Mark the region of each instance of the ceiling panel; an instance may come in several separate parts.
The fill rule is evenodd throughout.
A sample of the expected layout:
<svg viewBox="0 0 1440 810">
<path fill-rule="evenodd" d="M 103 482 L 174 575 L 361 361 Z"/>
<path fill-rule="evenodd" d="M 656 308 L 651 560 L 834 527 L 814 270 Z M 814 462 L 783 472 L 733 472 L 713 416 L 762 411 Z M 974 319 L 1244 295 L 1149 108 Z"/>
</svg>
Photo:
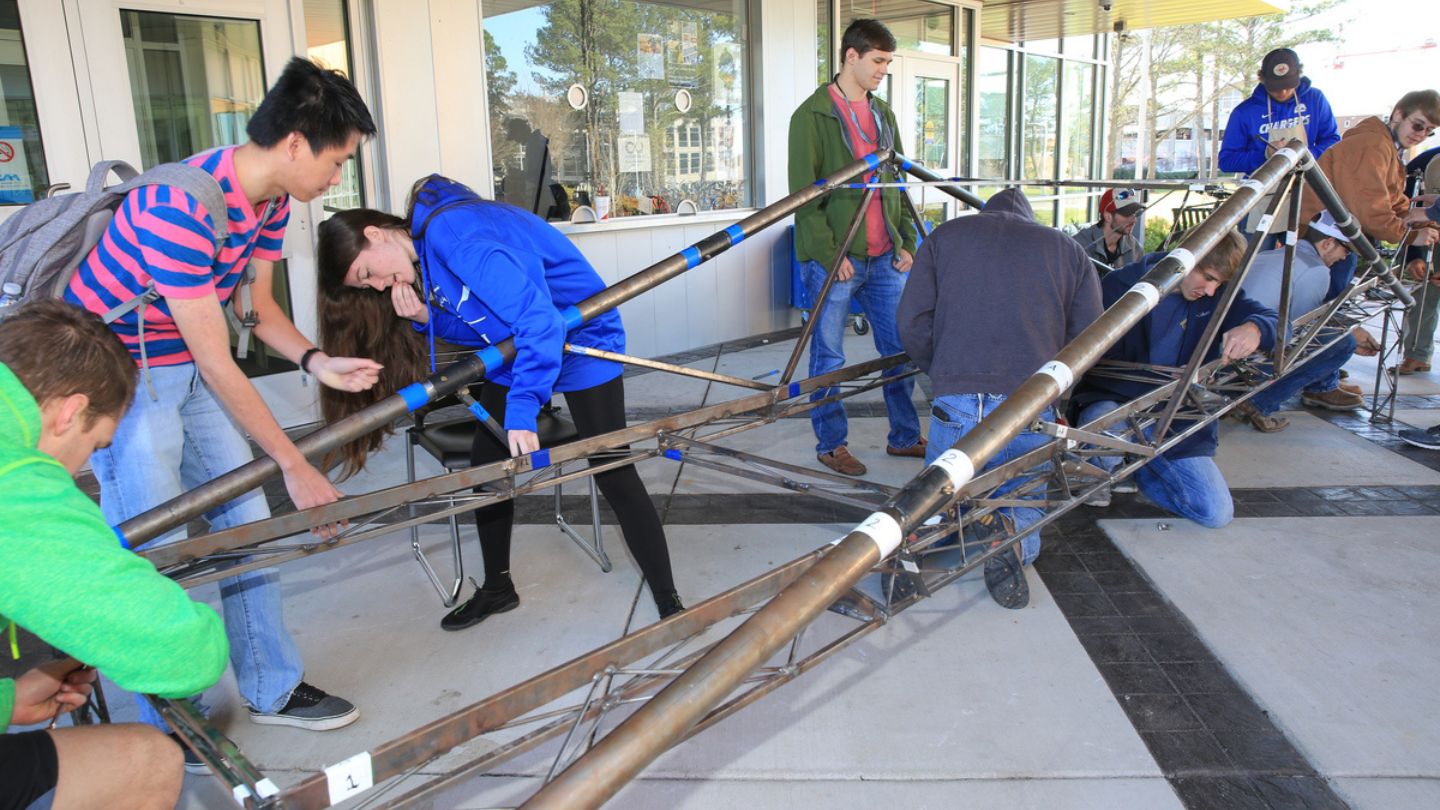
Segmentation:
<svg viewBox="0 0 1440 810">
<path fill-rule="evenodd" d="M 1289 0 L 1113 0 L 1108 11 L 1101 7 L 1103 0 L 985 0 L 981 20 L 981 34 L 988 38 L 1007 41 L 1037 40 L 1113 31 L 1117 23 L 1123 22 L 1126 31 L 1278 13 L 1289 10 Z"/>
</svg>

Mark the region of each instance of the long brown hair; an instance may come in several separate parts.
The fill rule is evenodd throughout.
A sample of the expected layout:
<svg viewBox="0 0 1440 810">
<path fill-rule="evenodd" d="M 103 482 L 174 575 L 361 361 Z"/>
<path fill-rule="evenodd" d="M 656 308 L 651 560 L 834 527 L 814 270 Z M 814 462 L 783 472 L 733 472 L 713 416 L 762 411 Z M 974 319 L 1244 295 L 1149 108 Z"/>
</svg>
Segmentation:
<svg viewBox="0 0 1440 810">
<path fill-rule="evenodd" d="M 319 288 L 318 316 L 320 345 L 331 356 L 368 357 L 384 365 L 377 385 L 363 392 L 348 392 L 320 386 L 321 415 L 328 424 L 343 419 L 379 401 L 428 374 L 425 336 L 394 313 L 389 293 L 366 288 L 346 287 L 343 279 L 358 255 L 369 244 L 363 230 L 370 225 L 409 233 L 409 220 L 369 208 L 340 211 L 320 225 L 318 250 Z M 353 441 L 331 454 L 326 463 L 340 462 L 342 480 L 361 470 L 369 453 L 379 449 L 385 438 L 395 432 L 392 424 Z"/>
</svg>

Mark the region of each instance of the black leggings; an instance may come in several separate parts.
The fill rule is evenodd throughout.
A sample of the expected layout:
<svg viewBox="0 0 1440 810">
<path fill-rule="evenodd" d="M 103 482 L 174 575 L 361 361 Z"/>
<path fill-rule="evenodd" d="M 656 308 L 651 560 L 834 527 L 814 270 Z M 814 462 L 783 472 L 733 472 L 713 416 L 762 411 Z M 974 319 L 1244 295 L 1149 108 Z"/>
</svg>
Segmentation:
<svg viewBox="0 0 1440 810">
<path fill-rule="evenodd" d="M 632 464 L 594 475 L 599 490 L 619 520 L 625 542 L 655 597 L 675 591 L 667 544 L 662 525 L 641 479 Z M 565 400 L 580 437 L 588 438 L 625 428 L 623 376 L 618 376 L 608 382 L 586 389 L 564 393 Z M 477 509 L 475 513 L 487 583 L 496 584 L 494 578 L 509 572 L 514 503 L 508 499 L 502 503 Z M 471 465 L 493 463 L 510 457 L 509 447 L 502 445 L 489 430 L 476 430 L 471 453 Z M 510 388 L 488 381 L 482 386 L 480 402 L 502 425 L 505 417 L 505 402 Z M 589 462 L 593 467 L 605 462 L 592 457 Z"/>
</svg>

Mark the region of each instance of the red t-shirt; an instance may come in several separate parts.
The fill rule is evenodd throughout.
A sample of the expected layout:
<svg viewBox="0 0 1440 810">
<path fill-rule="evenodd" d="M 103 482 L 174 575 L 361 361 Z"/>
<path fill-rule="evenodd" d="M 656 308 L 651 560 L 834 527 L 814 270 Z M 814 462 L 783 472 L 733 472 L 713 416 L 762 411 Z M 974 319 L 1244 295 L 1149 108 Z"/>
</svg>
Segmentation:
<svg viewBox="0 0 1440 810">
<path fill-rule="evenodd" d="M 841 114 L 842 125 L 846 128 L 856 159 L 862 159 L 878 150 L 878 121 L 871 108 L 868 96 L 860 101 L 849 101 L 839 90 L 833 82 L 828 89 Z M 878 256 L 892 249 L 892 244 L 884 219 L 880 190 L 876 192 L 866 212 L 866 222 L 867 256 Z"/>
</svg>

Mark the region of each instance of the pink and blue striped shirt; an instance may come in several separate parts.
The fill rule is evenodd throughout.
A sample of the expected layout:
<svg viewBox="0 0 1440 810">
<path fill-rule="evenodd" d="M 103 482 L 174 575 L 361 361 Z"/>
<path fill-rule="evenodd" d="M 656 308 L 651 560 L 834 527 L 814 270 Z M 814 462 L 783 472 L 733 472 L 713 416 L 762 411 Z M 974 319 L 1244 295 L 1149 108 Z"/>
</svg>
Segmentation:
<svg viewBox="0 0 1440 810">
<path fill-rule="evenodd" d="M 246 197 L 235 174 L 233 146 L 189 157 L 185 161 L 214 175 L 226 197 L 229 234 L 217 257 L 212 257 L 214 243 L 210 215 L 192 196 L 171 187 L 147 186 L 128 193 L 100 241 L 75 272 L 64 298 L 100 315 L 144 292 L 152 282 L 161 298 L 145 308 L 144 339 L 149 365 L 162 366 L 194 362 L 170 314 L 168 298 L 201 298 L 215 293 L 223 307 L 229 300 L 251 259 L 278 261 L 289 214 L 289 197 L 283 198 L 264 222 L 259 221 L 266 205 L 253 206 Z M 110 325 L 138 362 L 140 357 L 139 312 L 136 308 Z"/>
</svg>

